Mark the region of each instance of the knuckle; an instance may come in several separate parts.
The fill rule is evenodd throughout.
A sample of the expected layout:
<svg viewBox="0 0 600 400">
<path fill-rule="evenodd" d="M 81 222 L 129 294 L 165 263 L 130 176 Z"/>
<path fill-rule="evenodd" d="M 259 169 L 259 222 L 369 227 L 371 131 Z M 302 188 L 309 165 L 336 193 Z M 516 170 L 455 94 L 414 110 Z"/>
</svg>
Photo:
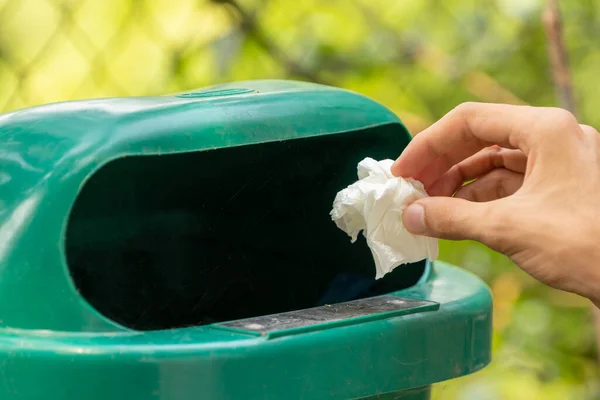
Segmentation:
<svg viewBox="0 0 600 400">
<path fill-rule="evenodd" d="M 551 114 L 551 123 L 556 126 L 562 128 L 571 128 L 579 125 L 577 120 L 575 116 L 570 111 L 560 108 L 553 107 L 548 109 Z"/>
<path fill-rule="evenodd" d="M 448 172 L 448 174 L 452 180 L 452 186 L 454 189 L 453 193 L 460 189 L 463 183 L 467 181 L 469 176 L 468 171 L 466 171 L 464 165 L 458 164 L 452 166 Z"/>
<path fill-rule="evenodd" d="M 449 114 L 450 118 L 455 121 L 456 124 L 462 125 L 461 129 L 457 129 L 463 132 L 464 137 L 465 141 L 470 140 L 470 136 L 467 132 L 473 131 L 471 125 L 481 107 L 481 103 L 471 102 L 466 102 L 460 104 L 453 109 Z"/>
<path fill-rule="evenodd" d="M 600 135 L 598 131 L 598 130 L 591 126 L 582 124 L 580 126 L 584 133 L 589 135 L 592 136 L 596 136 Z"/>
<path fill-rule="evenodd" d="M 499 206 L 497 207 L 490 207 L 482 217 L 486 219 L 485 229 L 482 229 L 478 240 L 485 244 L 492 249 L 505 253 L 509 244 L 506 239 L 510 237 L 516 222 L 510 212 L 506 212 L 503 207 Z"/>
<path fill-rule="evenodd" d="M 485 150 L 487 158 L 487 162 L 489 163 L 490 167 L 499 168 L 504 167 L 504 160 L 503 155 L 505 149 L 497 145 L 494 145 L 489 147 Z"/>
<path fill-rule="evenodd" d="M 490 180 L 491 180 L 497 183 L 499 181 L 501 182 L 511 177 L 513 173 L 510 171 L 504 168 L 498 168 L 489 173 Z"/>
<path fill-rule="evenodd" d="M 464 102 L 455 107 L 452 112 L 461 116 L 467 117 L 471 115 L 478 109 L 479 105 L 479 103 L 475 102 Z"/>
</svg>

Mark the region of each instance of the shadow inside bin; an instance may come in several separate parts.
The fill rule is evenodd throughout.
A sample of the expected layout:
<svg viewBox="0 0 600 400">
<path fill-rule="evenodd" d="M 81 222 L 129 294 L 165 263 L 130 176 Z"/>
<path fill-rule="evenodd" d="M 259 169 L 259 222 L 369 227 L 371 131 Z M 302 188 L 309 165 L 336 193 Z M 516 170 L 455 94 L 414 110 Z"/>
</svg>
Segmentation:
<svg viewBox="0 0 600 400">
<path fill-rule="evenodd" d="M 406 145 L 407 139 L 395 124 L 345 134 L 317 137 L 173 155 L 127 157 L 114 161 L 97 171 L 84 186 L 72 210 L 67 231 L 66 252 L 71 275 L 82 296 L 103 315 L 130 328 L 141 330 L 165 329 L 204 324 L 270 314 L 378 295 L 414 285 L 423 274 L 425 262 L 402 266 L 378 281 L 374 281 L 375 269 L 371 254 L 363 238 L 354 243 L 331 221 L 329 214 L 336 193 L 356 180 L 356 164 L 365 157 L 395 158 Z"/>
</svg>

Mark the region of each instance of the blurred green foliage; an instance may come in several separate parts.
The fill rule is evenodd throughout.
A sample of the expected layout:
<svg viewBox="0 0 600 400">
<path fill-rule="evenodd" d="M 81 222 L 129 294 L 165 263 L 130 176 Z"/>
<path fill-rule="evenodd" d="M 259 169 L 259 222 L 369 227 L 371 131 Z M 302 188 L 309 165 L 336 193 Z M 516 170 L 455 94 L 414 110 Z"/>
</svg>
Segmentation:
<svg viewBox="0 0 600 400">
<path fill-rule="evenodd" d="M 226 81 L 262 78 L 285 78 L 315 81 L 352 89 L 380 101 L 397 113 L 415 134 L 464 100 L 539 105 L 557 104 L 548 65 L 545 39 L 540 21 L 542 0 L 176 0 L 0 0 L 0 110 L 5 111 L 42 103 L 82 98 L 159 94 L 185 90 Z M 495 295 L 495 345 L 493 365 L 474 375 L 435 385 L 435 399 L 478 400 L 517 399 L 589 399 L 599 394 L 594 335 L 588 302 L 538 285 L 504 258 L 474 243 L 442 243 L 441 257 L 475 272 L 489 283 Z M 600 2 L 595 0 L 563 1 L 562 6 L 566 42 L 570 55 L 580 121 L 600 127 L 600 78 Z"/>
</svg>

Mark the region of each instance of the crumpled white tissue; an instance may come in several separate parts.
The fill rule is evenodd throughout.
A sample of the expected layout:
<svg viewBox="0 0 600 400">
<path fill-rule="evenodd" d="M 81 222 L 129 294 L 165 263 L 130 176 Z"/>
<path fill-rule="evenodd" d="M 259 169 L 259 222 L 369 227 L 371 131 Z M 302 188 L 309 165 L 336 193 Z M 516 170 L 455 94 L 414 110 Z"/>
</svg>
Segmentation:
<svg viewBox="0 0 600 400">
<path fill-rule="evenodd" d="M 404 208 L 416 200 L 428 196 L 422 183 L 416 180 L 394 177 L 390 171 L 393 161 L 389 160 L 377 161 L 371 158 L 366 158 L 358 164 L 358 181 L 342 190 L 336 195 L 331 213 L 332 219 L 338 227 L 349 235 L 353 244 L 361 230 L 373 255 L 376 267 L 376 279 L 379 279 L 400 265 L 420 261 L 426 258 L 433 260 L 438 257 L 438 239 L 410 234 L 405 228 L 401 219 Z"/>
</svg>

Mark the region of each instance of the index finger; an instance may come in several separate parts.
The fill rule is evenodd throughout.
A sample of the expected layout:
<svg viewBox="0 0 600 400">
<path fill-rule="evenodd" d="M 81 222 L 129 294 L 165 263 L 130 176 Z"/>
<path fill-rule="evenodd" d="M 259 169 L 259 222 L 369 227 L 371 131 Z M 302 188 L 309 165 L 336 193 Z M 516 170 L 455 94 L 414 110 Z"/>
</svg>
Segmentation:
<svg viewBox="0 0 600 400">
<path fill-rule="evenodd" d="M 440 157 L 451 158 L 449 154 L 455 153 L 467 144 L 472 152 L 468 154 L 460 154 L 459 158 L 464 159 L 484 148 L 495 144 L 507 148 L 517 148 L 527 155 L 534 149 L 545 143 L 560 147 L 574 135 L 565 133 L 566 130 L 581 130 L 575 117 L 564 109 L 497 104 L 475 103 L 464 103 L 457 107 L 431 126 L 416 136 L 390 168 L 394 176 L 411 177 Z M 454 159 L 455 162 L 462 161 Z"/>
</svg>

